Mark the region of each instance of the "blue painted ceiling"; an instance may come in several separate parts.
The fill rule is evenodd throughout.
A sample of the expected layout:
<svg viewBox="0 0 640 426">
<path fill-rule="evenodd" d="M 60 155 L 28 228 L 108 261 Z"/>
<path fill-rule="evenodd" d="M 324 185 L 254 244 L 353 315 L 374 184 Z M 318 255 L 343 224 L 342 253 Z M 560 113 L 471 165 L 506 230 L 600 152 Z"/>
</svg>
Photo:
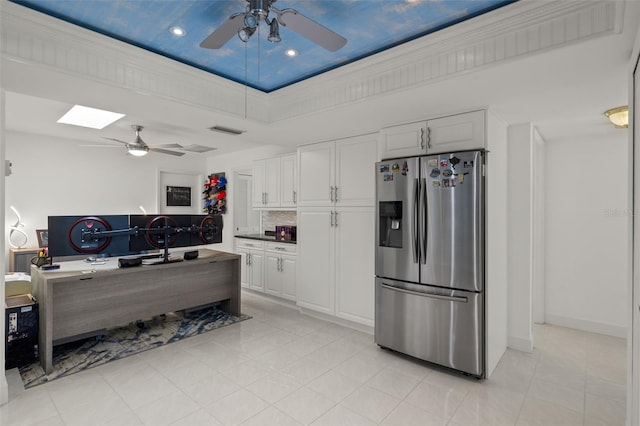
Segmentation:
<svg viewBox="0 0 640 426">
<path fill-rule="evenodd" d="M 447 27 L 514 2 L 514 0 L 280 0 L 273 4 L 280 10 L 291 8 L 346 38 L 348 43 L 336 52 L 330 52 L 285 27 L 280 27 L 281 43 L 270 43 L 267 39 L 269 27 L 262 20 L 255 35 L 245 44 L 235 35 L 221 49 L 204 49 L 198 45 L 232 15 L 246 10 L 247 2 L 242 0 L 12 0 L 13 2 L 148 50 L 175 60 L 265 92 L 270 92 Z M 186 29 L 187 34 L 182 37 L 173 36 L 168 29 L 176 26 Z M 285 55 L 285 49 L 297 49 L 299 56 L 292 58 Z"/>
</svg>

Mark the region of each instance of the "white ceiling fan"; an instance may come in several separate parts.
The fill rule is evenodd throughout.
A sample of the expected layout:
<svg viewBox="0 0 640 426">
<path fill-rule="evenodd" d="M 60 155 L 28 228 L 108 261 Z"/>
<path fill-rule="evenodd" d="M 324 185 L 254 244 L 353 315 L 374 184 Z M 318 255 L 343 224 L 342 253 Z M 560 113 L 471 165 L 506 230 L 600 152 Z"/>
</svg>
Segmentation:
<svg viewBox="0 0 640 426">
<path fill-rule="evenodd" d="M 246 0 L 248 4 L 244 13 L 238 13 L 231 16 L 219 27 L 203 41 L 199 44 L 201 48 L 216 49 L 223 47 L 236 33 L 245 44 L 255 32 L 262 19 L 269 27 L 268 42 L 280 42 L 279 25 L 289 28 L 304 37 L 330 51 L 337 51 L 345 45 L 347 40 L 343 37 L 297 11 L 293 9 L 279 10 L 272 5 L 277 0 Z M 269 12 L 273 12 L 276 16 L 269 19 Z"/>
</svg>

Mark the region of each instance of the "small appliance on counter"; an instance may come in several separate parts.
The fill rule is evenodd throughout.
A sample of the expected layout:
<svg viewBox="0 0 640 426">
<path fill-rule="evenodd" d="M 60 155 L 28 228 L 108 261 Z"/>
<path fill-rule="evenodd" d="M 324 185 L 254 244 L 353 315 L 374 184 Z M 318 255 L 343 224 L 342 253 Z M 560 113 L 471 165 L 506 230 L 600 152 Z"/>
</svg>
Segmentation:
<svg viewBox="0 0 640 426">
<path fill-rule="evenodd" d="M 296 230 L 297 226 L 276 226 L 275 239 L 281 241 L 296 241 L 297 234 Z"/>
</svg>

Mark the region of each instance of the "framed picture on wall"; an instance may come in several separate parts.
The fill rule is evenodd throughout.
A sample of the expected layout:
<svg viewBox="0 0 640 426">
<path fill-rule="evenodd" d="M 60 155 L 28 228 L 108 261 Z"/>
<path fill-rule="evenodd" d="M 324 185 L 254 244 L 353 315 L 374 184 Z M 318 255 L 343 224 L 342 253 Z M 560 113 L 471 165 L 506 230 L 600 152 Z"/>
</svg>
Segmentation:
<svg viewBox="0 0 640 426">
<path fill-rule="evenodd" d="M 175 186 L 166 186 L 166 206 L 178 206 L 187 207 L 191 206 L 191 187 Z"/>
<path fill-rule="evenodd" d="M 46 229 L 37 229 L 36 231 L 38 243 L 38 247 L 43 248 L 48 247 L 48 230 Z"/>
</svg>

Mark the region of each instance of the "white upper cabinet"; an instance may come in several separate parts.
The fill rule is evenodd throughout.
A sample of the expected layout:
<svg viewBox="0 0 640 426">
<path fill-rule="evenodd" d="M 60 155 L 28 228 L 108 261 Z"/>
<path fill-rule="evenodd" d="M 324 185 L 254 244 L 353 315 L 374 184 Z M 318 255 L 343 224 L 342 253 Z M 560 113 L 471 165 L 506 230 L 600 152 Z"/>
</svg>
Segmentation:
<svg viewBox="0 0 640 426">
<path fill-rule="evenodd" d="M 485 148 L 485 110 L 479 110 L 470 112 L 431 119 L 423 121 L 384 128 L 380 130 L 380 142 L 382 154 L 382 159 L 387 159 L 430 154 L 479 149 Z"/>
<path fill-rule="evenodd" d="M 281 207 L 295 207 L 297 203 L 297 192 L 296 181 L 297 179 L 296 154 L 295 154 L 280 157 L 281 171 Z"/>
<path fill-rule="evenodd" d="M 253 166 L 253 207 L 257 209 L 295 207 L 296 189 L 295 181 L 296 173 L 295 153 L 287 156 L 269 158 L 261 160 L 254 161 Z"/>
<path fill-rule="evenodd" d="M 352 206 L 373 205 L 374 201 L 375 182 L 374 177 L 374 165 L 377 160 L 377 135 L 363 135 L 334 141 L 302 146 L 298 148 L 299 187 L 298 206 L 312 207 L 331 206 Z"/>
<path fill-rule="evenodd" d="M 353 137 L 336 141 L 336 173 L 334 187 L 334 201 L 337 206 L 369 206 L 375 203 L 375 164 L 377 160 L 377 139 L 376 134 Z"/>
<path fill-rule="evenodd" d="M 302 146 L 298 147 L 298 187 L 299 191 L 298 198 L 298 206 L 327 206 L 333 204 L 333 192 L 335 169 L 335 142 L 326 142 L 315 144 Z"/>
<path fill-rule="evenodd" d="M 425 120 L 420 122 L 411 123 L 384 128 L 380 130 L 380 136 L 382 156 L 383 159 L 408 157 L 422 155 L 426 153 L 426 140 L 427 124 Z"/>
<path fill-rule="evenodd" d="M 468 150 L 477 149 L 483 149 L 485 146 L 485 110 L 480 110 L 467 113 L 438 118 L 427 121 L 427 153 L 441 153 Z"/>
</svg>

